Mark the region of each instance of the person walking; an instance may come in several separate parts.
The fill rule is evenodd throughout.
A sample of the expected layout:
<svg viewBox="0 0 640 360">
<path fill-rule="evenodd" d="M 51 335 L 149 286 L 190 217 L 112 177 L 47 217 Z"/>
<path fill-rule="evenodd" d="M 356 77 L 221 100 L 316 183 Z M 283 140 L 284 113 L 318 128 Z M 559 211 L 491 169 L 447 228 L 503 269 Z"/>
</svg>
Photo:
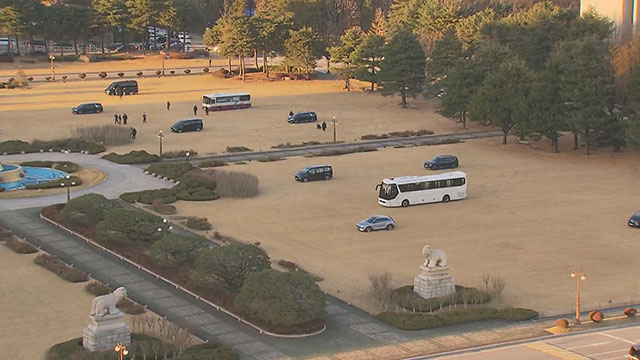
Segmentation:
<svg viewBox="0 0 640 360">
<path fill-rule="evenodd" d="M 123 98 L 124 92 L 123 88 L 118 88 L 119 96 L 121 100 Z"/>
<path fill-rule="evenodd" d="M 293 116 L 294 115 L 293 111 L 290 111 L 289 114 L 289 116 Z"/>
<path fill-rule="evenodd" d="M 168 112 L 169 110 L 170 112 L 170 107 L 171 105 L 169 101 L 167 101 L 166 107 Z"/>
<path fill-rule="evenodd" d="M 118 114 L 118 124 L 119 126 L 122 122 L 122 115 L 120 114 Z"/>
<path fill-rule="evenodd" d="M 326 131 L 327 125 L 325 121 L 323 121 L 321 127 L 323 132 Z"/>
<path fill-rule="evenodd" d="M 146 112 L 143 112 L 142 119 L 142 123 L 145 124 L 147 123 L 147 117 Z"/>
<path fill-rule="evenodd" d="M 198 108 L 197 105 L 194 105 L 193 109 L 194 115 L 194 116 L 198 116 L 197 115 Z"/>
<path fill-rule="evenodd" d="M 204 108 L 206 116 L 210 115 L 209 114 L 209 110 L 210 111 L 208 106 L 205 106 Z"/>
<path fill-rule="evenodd" d="M 125 113 L 122 115 L 123 125 L 127 125 L 128 115 Z"/>
<path fill-rule="evenodd" d="M 131 137 L 134 141 L 136 139 L 137 131 L 134 127 L 131 127 Z"/>
<path fill-rule="evenodd" d="M 120 114 L 116 113 L 114 115 L 114 124 L 117 125 L 119 124 L 119 115 Z"/>
</svg>

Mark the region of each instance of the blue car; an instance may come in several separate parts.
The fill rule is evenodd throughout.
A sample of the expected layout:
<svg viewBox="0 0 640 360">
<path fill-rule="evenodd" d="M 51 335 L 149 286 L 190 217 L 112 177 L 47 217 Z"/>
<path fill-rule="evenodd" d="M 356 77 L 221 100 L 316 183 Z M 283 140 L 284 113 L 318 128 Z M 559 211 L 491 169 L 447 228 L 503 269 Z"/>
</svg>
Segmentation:
<svg viewBox="0 0 640 360">
<path fill-rule="evenodd" d="M 640 211 L 638 211 L 631 216 L 628 221 L 628 225 L 631 227 L 640 228 Z"/>
<path fill-rule="evenodd" d="M 437 156 L 430 160 L 427 160 L 424 164 L 425 169 L 435 170 L 449 168 L 458 168 L 459 164 L 457 157 L 453 155 L 441 155 Z"/>
</svg>

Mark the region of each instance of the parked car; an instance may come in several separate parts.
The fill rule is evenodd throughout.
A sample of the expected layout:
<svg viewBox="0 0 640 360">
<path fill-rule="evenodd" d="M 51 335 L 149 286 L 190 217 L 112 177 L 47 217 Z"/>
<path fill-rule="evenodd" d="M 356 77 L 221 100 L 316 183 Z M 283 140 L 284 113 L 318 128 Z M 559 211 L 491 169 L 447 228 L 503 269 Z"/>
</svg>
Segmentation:
<svg viewBox="0 0 640 360">
<path fill-rule="evenodd" d="M 103 112 L 103 106 L 99 103 L 84 103 L 72 108 L 72 113 L 75 114 L 99 113 Z"/>
<path fill-rule="evenodd" d="M 376 215 L 367 219 L 360 221 L 356 224 L 357 229 L 362 232 L 370 232 L 374 230 L 393 230 L 396 225 L 394 220 L 390 216 L 382 215 Z"/>
<path fill-rule="evenodd" d="M 635 344 L 631 346 L 628 353 L 628 359 L 631 360 L 640 360 L 640 344 Z"/>
<path fill-rule="evenodd" d="M 453 155 L 441 155 L 437 156 L 430 160 L 428 160 L 424 163 L 424 167 L 427 169 L 435 170 L 447 168 L 458 168 L 459 164 L 457 157 Z"/>
<path fill-rule="evenodd" d="M 628 223 L 629 226 L 632 227 L 640 228 L 640 211 L 639 211 L 635 213 L 629 218 Z"/>
<path fill-rule="evenodd" d="M 292 115 L 289 115 L 288 119 L 288 123 L 299 123 L 312 122 L 316 122 L 317 120 L 317 116 L 315 112 L 311 112 L 309 111 L 307 112 L 299 112 Z"/>
<path fill-rule="evenodd" d="M 135 94 L 138 93 L 138 84 L 136 80 L 127 80 L 123 81 L 116 81 L 112 83 L 105 89 L 105 93 L 109 95 L 117 95 L 117 89 L 120 88 L 123 90 L 125 95 Z"/>
<path fill-rule="evenodd" d="M 201 118 L 192 118 L 188 119 L 180 120 L 171 126 L 171 131 L 174 132 L 179 133 L 191 131 L 201 131 L 203 128 L 203 122 Z"/>
<path fill-rule="evenodd" d="M 332 165 L 313 165 L 315 166 L 306 167 L 296 173 L 295 177 L 294 175 L 295 180 L 300 181 L 305 183 L 309 181 L 324 180 L 330 180 L 333 176 Z"/>
</svg>

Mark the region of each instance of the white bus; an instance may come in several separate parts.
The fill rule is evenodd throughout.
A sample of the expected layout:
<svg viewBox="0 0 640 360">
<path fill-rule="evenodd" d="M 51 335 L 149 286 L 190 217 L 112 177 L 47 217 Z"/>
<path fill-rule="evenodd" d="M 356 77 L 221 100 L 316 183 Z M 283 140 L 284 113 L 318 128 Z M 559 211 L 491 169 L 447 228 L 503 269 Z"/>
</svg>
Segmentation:
<svg viewBox="0 0 640 360">
<path fill-rule="evenodd" d="M 447 202 L 451 200 L 458 200 L 466 197 L 467 180 L 465 172 L 455 171 L 436 175 L 422 176 L 410 176 L 390 178 L 383 179 L 382 183 L 377 185 L 376 190 L 379 188 L 379 204 L 388 207 L 406 207 L 410 205 L 434 202 Z"/>
<path fill-rule="evenodd" d="M 202 103 L 203 109 L 207 108 L 211 111 L 217 111 L 226 110 L 247 108 L 251 107 L 251 98 L 249 93 L 218 93 L 216 94 L 212 94 L 204 95 Z"/>
</svg>

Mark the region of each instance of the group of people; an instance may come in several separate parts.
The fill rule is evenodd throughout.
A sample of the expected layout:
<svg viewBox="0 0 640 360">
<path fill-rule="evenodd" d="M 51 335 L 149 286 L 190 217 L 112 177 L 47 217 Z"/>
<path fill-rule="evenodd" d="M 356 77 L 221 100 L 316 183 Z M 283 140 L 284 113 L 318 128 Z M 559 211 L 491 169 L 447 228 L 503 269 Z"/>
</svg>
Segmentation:
<svg viewBox="0 0 640 360">
<path fill-rule="evenodd" d="M 116 87 L 115 90 L 115 94 L 121 98 L 122 98 L 124 94 L 125 95 L 124 89 L 120 87 Z"/>
<path fill-rule="evenodd" d="M 117 125 L 127 125 L 128 117 L 129 116 L 125 113 L 121 114 L 115 113 L 114 116 L 114 124 Z M 142 117 L 142 123 L 145 124 L 147 123 L 147 117 L 146 112 L 143 112 Z"/>
<path fill-rule="evenodd" d="M 198 108 L 197 104 L 196 106 L 195 104 L 193 108 L 194 116 L 197 116 Z M 206 117 L 207 116 L 208 116 L 210 111 L 208 107 L 204 107 Z"/>
</svg>

